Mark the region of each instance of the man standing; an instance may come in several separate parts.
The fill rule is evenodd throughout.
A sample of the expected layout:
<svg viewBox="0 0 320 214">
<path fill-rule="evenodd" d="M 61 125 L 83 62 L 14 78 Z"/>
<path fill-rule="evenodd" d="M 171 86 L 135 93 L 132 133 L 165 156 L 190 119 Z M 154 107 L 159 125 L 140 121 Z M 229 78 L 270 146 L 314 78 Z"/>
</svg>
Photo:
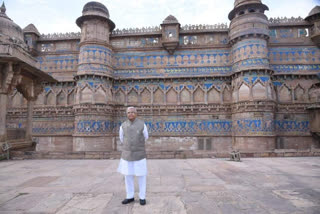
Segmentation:
<svg viewBox="0 0 320 214">
<path fill-rule="evenodd" d="M 146 161 L 145 142 L 148 138 L 148 133 L 147 128 L 143 120 L 137 119 L 137 112 L 136 108 L 132 107 L 127 107 L 127 118 L 129 119 L 122 123 L 120 127 L 119 133 L 119 137 L 122 144 L 122 152 L 120 161 L 118 171 L 125 176 L 126 195 L 126 199 L 122 200 L 122 204 L 126 204 L 130 203 L 134 201 L 134 176 L 137 176 L 139 180 L 139 191 L 140 205 L 145 205 L 146 203 L 145 194 L 146 196 L 146 178 L 147 170 Z"/>
</svg>

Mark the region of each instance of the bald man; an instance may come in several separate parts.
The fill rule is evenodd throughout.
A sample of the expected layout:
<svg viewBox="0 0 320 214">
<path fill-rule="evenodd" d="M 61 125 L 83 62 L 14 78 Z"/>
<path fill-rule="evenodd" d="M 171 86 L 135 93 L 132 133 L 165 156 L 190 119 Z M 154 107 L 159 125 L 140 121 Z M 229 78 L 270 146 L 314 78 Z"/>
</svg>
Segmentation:
<svg viewBox="0 0 320 214">
<path fill-rule="evenodd" d="M 126 198 L 122 202 L 122 204 L 126 204 L 134 202 L 134 176 L 138 177 L 139 185 L 139 193 L 140 205 L 146 205 L 146 182 L 147 168 L 146 159 L 145 142 L 148 138 L 148 133 L 147 128 L 144 122 L 137 118 L 137 112 L 136 108 L 132 107 L 128 107 L 126 112 L 127 114 L 127 120 L 121 124 L 119 132 L 119 136 L 122 147 L 122 152 L 120 161 L 118 171 L 125 176 Z"/>
</svg>

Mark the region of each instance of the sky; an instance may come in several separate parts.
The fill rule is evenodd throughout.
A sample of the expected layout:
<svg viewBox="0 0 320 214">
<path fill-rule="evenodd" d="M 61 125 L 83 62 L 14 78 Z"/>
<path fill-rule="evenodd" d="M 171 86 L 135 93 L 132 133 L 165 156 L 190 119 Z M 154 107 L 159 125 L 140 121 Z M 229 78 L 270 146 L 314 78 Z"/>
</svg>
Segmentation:
<svg viewBox="0 0 320 214">
<path fill-rule="evenodd" d="M 109 9 L 110 18 L 116 25 L 117 29 L 155 26 L 159 26 L 168 15 L 172 15 L 176 17 L 181 25 L 190 24 L 212 24 L 225 23 L 229 24 L 228 15 L 233 8 L 234 0 L 95 0 L 104 4 Z M 75 24 L 75 20 L 82 15 L 83 6 L 91 0 L 4 0 L 7 9 L 6 14 L 17 24 L 22 28 L 26 27 L 28 24 L 33 23 L 41 34 L 75 32 L 79 32 L 80 28 Z M 300 16 L 305 18 L 308 14 L 316 5 L 320 5 L 320 0 L 262 0 L 270 9 L 265 13 L 269 18 L 274 17 L 296 17 Z M 1 5 L 3 0 L 0 0 Z"/>
</svg>

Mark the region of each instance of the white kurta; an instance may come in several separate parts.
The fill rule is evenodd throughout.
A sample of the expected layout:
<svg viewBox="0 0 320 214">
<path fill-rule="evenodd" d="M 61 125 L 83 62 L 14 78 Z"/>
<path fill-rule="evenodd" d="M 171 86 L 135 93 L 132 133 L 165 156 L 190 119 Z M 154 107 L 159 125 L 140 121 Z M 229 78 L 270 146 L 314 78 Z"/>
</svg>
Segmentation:
<svg viewBox="0 0 320 214">
<path fill-rule="evenodd" d="M 135 161 L 128 161 L 121 158 L 120 161 L 117 171 L 122 174 L 125 175 L 144 176 L 147 174 L 147 163 L 145 158 L 141 160 Z M 145 140 L 149 139 L 148 138 L 148 133 L 146 125 L 144 123 L 144 128 L 143 132 Z M 123 143 L 123 130 L 121 125 L 120 127 L 119 134 L 120 142 Z"/>
</svg>

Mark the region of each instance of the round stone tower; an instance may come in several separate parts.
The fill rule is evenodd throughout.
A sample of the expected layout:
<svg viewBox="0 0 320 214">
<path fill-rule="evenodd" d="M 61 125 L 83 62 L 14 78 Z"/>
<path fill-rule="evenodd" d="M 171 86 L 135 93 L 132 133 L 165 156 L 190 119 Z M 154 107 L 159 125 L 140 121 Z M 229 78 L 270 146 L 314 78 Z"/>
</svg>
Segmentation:
<svg viewBox="0 0 320 214">
<path fill-rule="evenodd" d="M 307 21 L 311 23 L 312 25 L 310 35 L 311 40 L 319 47 L 320 47 L 320 6 L 317 6 L 313 8 L 305 19 Z"/>
<path fill-rule="evenodd" d="M 110 35 L 115 25 L 109 18 L 109 11 L 104 5 L 98 2 L 89 2 L 83 7 L 82 16 L 77 19 L 76 23 L 81 29 L 81 34 L 79 58 L 77 73 L 75 77 L 76 85 L 77 83 L 74 109 L 75 115 L 75 126 L 73 146 L 73 151 L 108 151 L 112 150 L 112 143 L 113 139 L 112 135 L 113 121 L 112 109 L 110 105 L 112 102 L 112 97 L 111 90 L 112 84 L 111 80 L 113 73 L 111 62 L 112 60 L 112 49 L 109 40 Z"/>
<path fill-rule="evenodd" d="M 109 43 L 109 36 L 111 32 L 115 27 L 115 25 L 109 18 L 109 13 L 107 8 L 102 4 L 98 2 L 88 2 L 84 7 L 82 13 L 83 15 L 76 20 L 77 25 L 81 28 L 81 39 L 80 43 L 79 64 L 77 74 L 77 76 L 88 75 L 97 75 L 101 76 L 108 77 L 112 76 L 112 72 L 111 59 L 112 51 L 111 47 Z"/>
<path fill-rule="evenodd" d="M 268 20 L 264 12 L 268 7 L 259 0 L 236 0 L 234 4 L 234 8 L 229 14 L 230 23 L 229 40 L 232 46 L 232 50 L 233 62 L 232 67 L 233 73 L 232 77 L 233 99 L 232 113 L 233 127 L 233 149 L 243 152 L 252 152 L 273 150 L 275 146 L 274 117 L 275 106 L 273 84 L 272 86 L 271 76 L 273 72 L 270 68 L 268 54 L 268 45 L 269 33 Z"/>
</svg>

